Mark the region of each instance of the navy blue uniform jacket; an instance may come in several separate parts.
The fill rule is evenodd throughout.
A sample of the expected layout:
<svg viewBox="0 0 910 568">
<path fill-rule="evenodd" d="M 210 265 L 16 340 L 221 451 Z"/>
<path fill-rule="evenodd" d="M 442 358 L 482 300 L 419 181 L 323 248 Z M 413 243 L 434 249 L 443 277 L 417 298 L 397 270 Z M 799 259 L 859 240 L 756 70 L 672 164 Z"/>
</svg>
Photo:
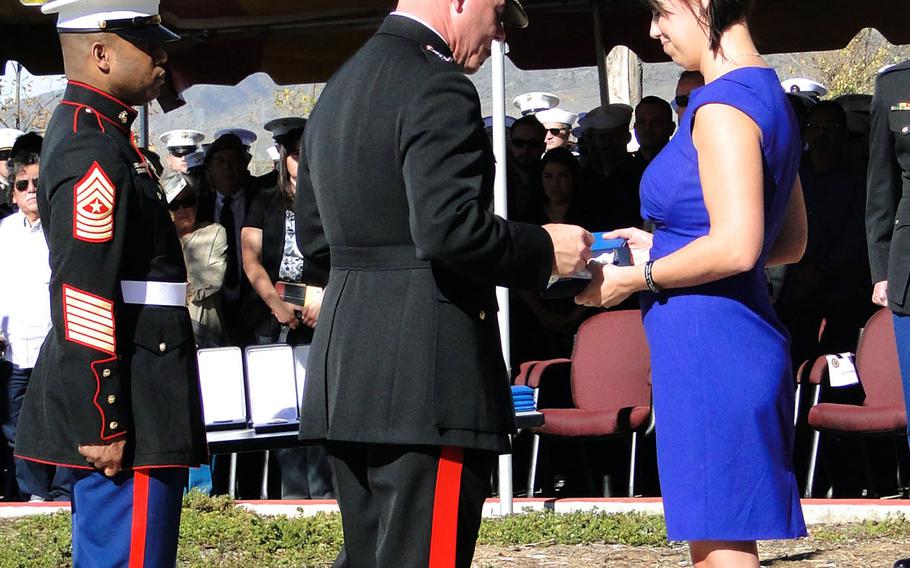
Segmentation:
<svg viewBox="0 0 910 568">
<path fill-rule="evenodd" d="M 133 144 L 130 127 L 137 114 L 133 108 L 92 87 L 71 81 L 49 124 L 41 158 L 38 205 L 50 252 L 52 329 L 40 351 L 18 421 L 16 453 L 23 458 L 79 467 L 88 467 L 77 447 L 125 439 L 124 467 L 198 465 L 207 455 L 191 323 L 186 308 L 124 304 L 121 291 L 121 280 L 186 282 L 186 272 L 181 247 L 161 189 L 150 167 Z"/>
</svg>

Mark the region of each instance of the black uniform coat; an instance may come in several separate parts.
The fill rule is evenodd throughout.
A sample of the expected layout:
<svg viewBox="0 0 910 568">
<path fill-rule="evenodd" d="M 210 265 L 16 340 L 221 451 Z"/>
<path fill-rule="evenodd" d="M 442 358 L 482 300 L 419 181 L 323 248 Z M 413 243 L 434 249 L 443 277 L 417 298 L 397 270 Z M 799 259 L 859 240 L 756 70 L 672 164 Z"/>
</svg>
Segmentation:
<svg viewBox="0 0 910 568">
<path fill-rule="evenodd" d="M 42 347 L 18 421 L 16 453 L 24 458 L 82 467 L 88 465 L 76 448 L 82 444 L 90 445 L 126 439 L 124 466 L 198 465 L 207 455 L 191 322 L 186 308 L 127 304 L 122 301 L 121 280 L 186 282 L 186 273 L 181 247 L 161 190 L 148 165 L 131 142 L 130 127 L 137 113 L 130 107 L 89 86 L 71 81 L 49 124 L 43 150 L 38 205 L 50 252 L 51 279 L 50 292 L 53 328 Z"/>
<path fill-rule="evenodd" d="M 551 271 L 553 251 L 549 237 L 541 227 L 504 221 L 489 212 L 494 174 L 492 150 L 484 130 L 477 91 L 452 60 L 447 44 L 429 28 L 402 16 L 390 15 L 375 36 L 331 78 L 308 121 L 299 171 L 296 210 L 298 244 L 306 259 L 305 280 L 320 285 L 319 266 L 332 268 L 310 352 L 300 431 L 301 438 L 377 443 L 455 445 L 500 451 L 508 449 L 506 434 L 515 429 L 508 380 L 501 353 L 494 284 L 543 288 Z"/>
<path fill-rule="evenodd" d="M 897 314 L 910 315 L 910 300 L 908 296 L 910 280 L 910 60 L 884 71 L 877 77 L 871 115 L 870 154 L 867 178 L 866 226 L 872 282 L 888 281 L 888 307 Z"/>
</svg>

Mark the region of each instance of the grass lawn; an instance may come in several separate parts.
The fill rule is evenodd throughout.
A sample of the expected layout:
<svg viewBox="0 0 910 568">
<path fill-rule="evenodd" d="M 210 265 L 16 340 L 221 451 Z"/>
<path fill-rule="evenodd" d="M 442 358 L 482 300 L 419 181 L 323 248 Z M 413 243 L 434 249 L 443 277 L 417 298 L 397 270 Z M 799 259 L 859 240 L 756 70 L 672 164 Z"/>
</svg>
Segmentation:
<svg viewBox="0 0 910 568">
<path fill-rule="evenodd" d="M 180 534 L 179 567 L 236 567 L 240 568 L 273 567 L 326 566 L 335 558 L 343 542 L 339 515 L 333 514 L 290 519 L 282 516 L 265 517 L 234 506 L 231 500 L 223 497 L 211 498 L 194 493 L 185 498 Z M 679 544 L 667 543 L 662 517 L 637 514 L 609 514 L 587 513 L 558 514 L 538 512 L 497 519 L 485 519 L 480 530 L 478 557 L 480 566 L 535 566 L 534 559 L 555 556 L 564 560 L 563 565 L 581 565 L 568 560 L 565 550 L 587 552 L 600 557 L 620 548 L 635 556 L 636 550 L 669 557 L 680 550 Z M 69 513 L 58 513 L 0 522 L 0 568 L 52 568 L 71 566 Z M 901 516 L 887 521 L 831 526 L 813 527 L 811 539 L 797 542 L 814 544 L 818 550 L 854 549 L 859 543 L 910 541 L 910 523 Z"/>
</svg>

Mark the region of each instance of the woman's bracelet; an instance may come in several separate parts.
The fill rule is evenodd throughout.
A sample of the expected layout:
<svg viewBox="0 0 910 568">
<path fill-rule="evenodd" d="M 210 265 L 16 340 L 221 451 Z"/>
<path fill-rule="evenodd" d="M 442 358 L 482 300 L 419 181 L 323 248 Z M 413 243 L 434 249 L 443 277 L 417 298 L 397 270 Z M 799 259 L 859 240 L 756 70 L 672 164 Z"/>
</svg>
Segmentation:
<svg viewBox="0 0 910 568">
<path fill-rule="evenodd" d="M 646 284 L 649 290 L 654 293 L 658 293 L 662 291 L 661 290 L 654 281 L 652 273 L 652 268 L 655 261 L 653 260 L 648 260 L 645 264 L 644 275 Z"/>
</svg>

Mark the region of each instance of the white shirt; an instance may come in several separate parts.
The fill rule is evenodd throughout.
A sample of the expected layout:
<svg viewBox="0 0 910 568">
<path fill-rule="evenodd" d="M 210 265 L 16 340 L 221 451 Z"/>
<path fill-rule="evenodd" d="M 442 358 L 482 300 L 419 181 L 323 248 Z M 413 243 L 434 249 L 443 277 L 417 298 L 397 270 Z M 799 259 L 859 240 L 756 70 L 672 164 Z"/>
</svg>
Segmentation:
<svg viewBox="0 0 910 568">
<path fill-rule="evenodd" d="M 448 46 L 449 44 L 447 40 L 442 36 L 443 35 L 426 22 L 418 17 L 406 12 L 398 11 L 393 11 L 389 15 L 401 16 L 412 20 L 426 27 L 438 36 Z"/>
<path fill-rule="evenodd" d="M 0 279 L 0 332 L 7 338 L 9 345 L 5 354 L 6 359 L 21 368 L 33 368 L 41 346 L 51 327 L 49 283 L 51 275 L 47 242 L 39 220 L 32 226 L 23 213 L 17 212 L 0 221 L 0 265 L 2 272 Z"/>
</svg>

